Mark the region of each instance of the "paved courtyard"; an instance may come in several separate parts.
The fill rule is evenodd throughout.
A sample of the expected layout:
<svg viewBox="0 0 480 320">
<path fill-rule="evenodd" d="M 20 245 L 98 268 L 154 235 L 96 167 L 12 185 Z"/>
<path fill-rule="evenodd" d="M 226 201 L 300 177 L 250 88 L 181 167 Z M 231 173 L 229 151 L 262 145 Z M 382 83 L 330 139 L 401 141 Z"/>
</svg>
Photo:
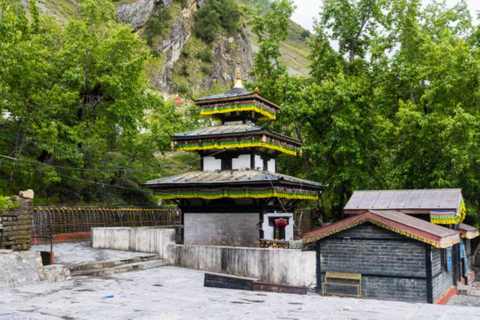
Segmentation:
<svg viewBox="0 0 480 320">
<path fill-rule="evenodd" d="M 91 320 L 110 319 L 263 319 L 332 319 L 339 320 L 346 319 L 355 320 L 371 319 L 375 320 L 416 319 L 429 320 L 446 319 L 480 320 L 480 307 L 442 306 L 348 298 L 326 297 L 310 294 L 306 296 L 209 288 L 202 287 L 204 272 L 176 267 L 164 267 L 142 271 L 119 274 L 107 277 L 77 277 L 62 283 L 43 283 L 11 288 L 0 288 L 0 319 L 86 319 Z"/>
</svg>

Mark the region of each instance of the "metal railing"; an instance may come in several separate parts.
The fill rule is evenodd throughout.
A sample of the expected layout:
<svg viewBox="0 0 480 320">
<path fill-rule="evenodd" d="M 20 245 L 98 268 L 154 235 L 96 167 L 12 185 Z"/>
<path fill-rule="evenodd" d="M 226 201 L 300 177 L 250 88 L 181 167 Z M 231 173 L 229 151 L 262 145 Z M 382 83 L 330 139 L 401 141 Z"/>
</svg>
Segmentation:
<svg viewBox="0 0 480 320">
<path fill-rule="evenodd" d="M 55 234 L 60 234 L 84 232 L 90 232 L 91 227 L 130 227 L 153 226 L 176 226 L 181 225 L 181 214 L 179 209 L 175 208 L 131 208 L 109 207 L 95 207 L 85 206 L 81 207 L 51 206 L 40 206 L 34 207 L 32 231 L 32 236 L 49 236 Z"/>
</svg>

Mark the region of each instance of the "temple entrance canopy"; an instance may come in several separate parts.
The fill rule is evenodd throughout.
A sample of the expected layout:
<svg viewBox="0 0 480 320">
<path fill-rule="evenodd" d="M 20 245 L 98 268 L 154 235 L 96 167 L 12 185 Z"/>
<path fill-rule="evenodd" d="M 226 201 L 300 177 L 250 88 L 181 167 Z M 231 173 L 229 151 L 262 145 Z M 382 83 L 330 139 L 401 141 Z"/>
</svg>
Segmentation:
<svg viewBox="0 0 480 320">
<path fill-rule="evenodd" d="M 146 186 L 154 190 L 159 199 L 175 201 L 182 210 L 184 217 L 184 243 L 191 244 L 253 245 L 263 238 L 276 236 L 271 231 L 266 213 L 291 213 L 299 202 L 307 200 L 316 200 L 324 188 L 322 184 L 277 173 L 277 157 L 285 155 L 295 156 L 300 154 L 302 144 L 299 140 L 274 132 L 266 126 L 257 126 L 257 120 L 275 120 L 279 105 L 261 96 L 259 90 L 248 91 L 243 86 L 238 68 L 234 88 L 223 94 L 198 99 L 194 102 L 201 108 L 201 115 L 220 121 L 220 125 L 177 134 L 171 137 L 173 150 L 197 152 L 201 157 L 201 170 L 146 182 Z M 285 219 L 287 225 L 282 226 L 282 238 L 286 237 L 284 230 L 292 230 L 293 219 Z"/>
</svg>

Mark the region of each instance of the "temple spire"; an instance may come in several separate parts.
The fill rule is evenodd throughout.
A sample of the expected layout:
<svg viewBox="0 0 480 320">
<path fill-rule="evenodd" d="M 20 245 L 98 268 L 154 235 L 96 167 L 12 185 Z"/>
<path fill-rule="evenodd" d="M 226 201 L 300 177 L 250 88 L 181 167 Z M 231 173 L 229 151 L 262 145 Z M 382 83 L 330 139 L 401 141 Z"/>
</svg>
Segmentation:
<svg viewBox="0 0 480 320">
<path fill-rule="evenodd" d="M 235 80 L 233 88 L 244 88 L 242 81 L 240 70 L 239 66 L 237 64 Z"/>
</svg>

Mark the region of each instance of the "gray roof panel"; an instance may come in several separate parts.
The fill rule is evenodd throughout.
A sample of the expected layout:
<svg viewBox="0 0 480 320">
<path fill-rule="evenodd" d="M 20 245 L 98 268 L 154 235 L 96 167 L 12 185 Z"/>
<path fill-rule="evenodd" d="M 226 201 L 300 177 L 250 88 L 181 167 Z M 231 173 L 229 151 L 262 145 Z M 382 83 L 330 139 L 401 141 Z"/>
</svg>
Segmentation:
<svg viewBox="0 0 480 320">
<path fill-rule="evenodd" d="M 147 181 L 144 185 L 154 187 L 152 186 L 173 185 L 182 186 L 196 184 L 212 184 L 235 183 L 242 184 L 255 182 L 282 183 L 293 184 L 301 187 L 304 186 L 308 188 L 324 189 L 324 186 L 320 183 L 276 173 L 257 170 L 229 170 L 225 171 L 196 171 L 174 176 Z"/>
<path fill-rule="evenodd" d="M 249 95 L 254 93 L 243 88 L 234 88 L 224 93 L 211 96 L 199 98 L 194 101 L 196 102 L 200 102 L 208 100 L 224 99 L 228 98 L 239 97 Z"/>
<path fill-rule="evenodd" d="M 375 209 L 379 210 L 396 209 L 400 210 L 405 209 L 435 210 L 442 209 L 458 209 L 461 197 L 461 189 L 421 189 L 417 190 L 369 190 L 355 191 L 345 206 L 344 210 L 368 210 Z"/>
<path fill-rule="evenodd" d="M 209 127 L 195 130 L 187 132 L 179 133 L 172 136 L 174 137 L 194 137 L 206 135 L 228 134 L 231 133 L 242 133 L 259 131 L 263 129 L 262 127 L 246 123 L 248 124 L 228 124 Z"/>
</svg>

